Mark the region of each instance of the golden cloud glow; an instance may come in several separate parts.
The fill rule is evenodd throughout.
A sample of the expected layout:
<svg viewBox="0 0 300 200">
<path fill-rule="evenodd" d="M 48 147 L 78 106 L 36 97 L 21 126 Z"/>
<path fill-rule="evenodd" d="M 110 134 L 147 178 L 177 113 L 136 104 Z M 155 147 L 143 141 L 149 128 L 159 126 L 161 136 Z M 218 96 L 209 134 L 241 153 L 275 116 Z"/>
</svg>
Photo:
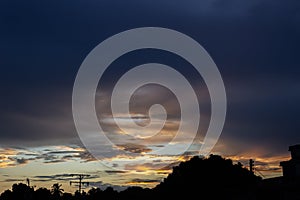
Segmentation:
<svg viewBox="0 0 300 200">
<path fill-rule="evenodd" d="M 3 148 L 5 149 L 0 149 L 0 168 L 3 168 L 15 166 L 16 164 L 13 158 L 14 157 L 18 154 L 18 151 L 14 150 L 16 149 L 7 148 Z"/>
<path fill-rule="evenodd" d="M 289 160 L 291 156 L 286 155 L 282 155 L 267 157 L 260 156 L 256 154 L 250 154 L 248 155 L 242 155 L 226 156 L 226 158 L 228 158 L 234 161 L 235 162 L 241 162 L 245 167 L 249 168 L 249 167 L 248 163 L 250 159 L 254 159 L 254 169 L 258 176 L 259 175 L 264 177 L 262 178 L 268 178 L 282 175 L 282 168 L 278 164 L 282 161 Z"/>
</svg>

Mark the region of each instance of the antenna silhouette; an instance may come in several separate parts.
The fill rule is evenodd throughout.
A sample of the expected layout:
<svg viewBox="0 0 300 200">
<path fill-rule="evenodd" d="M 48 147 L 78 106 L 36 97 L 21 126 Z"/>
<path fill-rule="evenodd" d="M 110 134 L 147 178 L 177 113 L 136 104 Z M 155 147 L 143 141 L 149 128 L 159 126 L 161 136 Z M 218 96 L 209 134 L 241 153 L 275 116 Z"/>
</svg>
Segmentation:
<svg viewBox="0 0 300 200">
<path fill-rule="evenodd" d="M 28 178 L 26 179 L 27 185 L 28 186 L 30 187 L 30 179 Z"/>
<path fill-rule="evenodd" d="M 253 159 L 250 159 L 249 162 L 249 166 L 251 174 L 252 173 L 254 173 L 254 163 Z"/>
<path fill-rule="evenodd" d="M 37 186 L 35 185 L 32 186 L 30 185 L 31 181 L 29 178 L 25 178 L 27 179 L 25 180 L 27 184 L 27 186 L 33 188 Z"/>
<path fill-rule="evenodd" d="M 257 173 L 255 174 L 260 174 L 258 175 L 264 178 L 266 177 L 256 168 L 255 169 L 254 161 L 255 160 L 251 159 L 250 158 L 249 163 L 250 172 L 254 174 Z"/>
<path fill-rule="evenodd" d="M 70 181 L 70 185 L 74 184 L 78 184 L 78 190 L 80 194 L 81 192 L 82 186 L 86 185 L 87 187 L 89 184 L 89 182 L 83 182 L 82 180 L 85 178 L 90 176 L 91 175 L 83 174 L 71 174 L 72 177 L 76 176 L 78 180 L 79 181 Z"/>
</svg>

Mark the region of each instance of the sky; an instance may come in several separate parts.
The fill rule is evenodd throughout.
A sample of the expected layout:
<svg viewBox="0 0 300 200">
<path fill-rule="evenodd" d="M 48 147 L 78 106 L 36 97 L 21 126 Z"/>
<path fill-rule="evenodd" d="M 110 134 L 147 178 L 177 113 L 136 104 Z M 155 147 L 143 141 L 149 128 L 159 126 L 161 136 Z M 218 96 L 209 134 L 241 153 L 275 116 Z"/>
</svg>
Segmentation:
<svg viewBox="0 0 300 200">
<path fill-rule="evenodd" d="M 29 177 L 33 185 L 50 188 L 51 184 L 60 182 L 68 192 L 77 189 L 69 185 L 69 181 L 75 179 L 70 174 L 82 173 L 92 175 L 86 180 L 96 187 L 106 187 L 111 185 L 118 189 L 131 185 L 153 187 L 165 177 L 176 163 L 196 154 L 209 122 L 210 110 L 210 101 L 207 89 L 200 75 L 196 73 L 192 66 L 184 60 L 168 52 L 150 49 L 130 52 L 114 61 L 105 73 L 97 90 L 95 102 L 99 123 L 104 128 L 106 136 L 117 146 L 113 153 L 102 147 L 106 157 L 100 161 L 91 156 L 78 137 L 72 115 L 72 91 L 77 72 L 85 58 L 93 48 L 110 36 L 129 29 L 141 27 L 164 27 L 184 33 L 200 43 L 214 60 L 223 78 L 227 97 L 227 113 L 224 128 L 220 137 L 212 152 L 241 162 L 247 167 L 247 159 L 254 158 L 258 169 L 266 177 L 282 175 L 278 162 L 289 159 L 288 146 L 300 143 L 299 127 L 300 75 L 299 47 L 300 43 L 300 2 L 296 0 L 281 1 L 277 0 L 216 0 L 162 1 L 74 0 L 34 1 L 2 0 L 0 4 L 0 65 L 1 69 L 0 130 L 0 190 L 9 189 L 14 182 L 24 182 Z M 134 119 L 141 125 L 149 123 L 148 111 L 151 105 L 159 103 L 163 105 L 168 114 L 165 124 L 159 135 L 145 140 L 138 139 L 132 140 L 116 126 L 115 121 L 127 124 L 128 118 L 121 113 L 113 119 L 109 105 L 112 87 L 123 74 L 135 66 L 150 62 L 160 63 L 171 66 L 188 78 L 196 93 L 201 111 L 201 120 L 195 143 L 183 156 L 176 155 L 176 151 L 184 144 L 186 138 L 182 138 L 182 143 L 173 144 L 173 152 L 163 155 L 153 153 L 156 149 L 169 143 L 178 128 L 180 119 L 180 108 L 174 94 L 166 88 L 156 85 L 147 85 L 137 90 L 132 97 L 130 107 Z M 131 130 L 130 136 L 139 134 Z M 131 152 L 130 156 L 122 153 L 125 151 Z"/>
</svg>

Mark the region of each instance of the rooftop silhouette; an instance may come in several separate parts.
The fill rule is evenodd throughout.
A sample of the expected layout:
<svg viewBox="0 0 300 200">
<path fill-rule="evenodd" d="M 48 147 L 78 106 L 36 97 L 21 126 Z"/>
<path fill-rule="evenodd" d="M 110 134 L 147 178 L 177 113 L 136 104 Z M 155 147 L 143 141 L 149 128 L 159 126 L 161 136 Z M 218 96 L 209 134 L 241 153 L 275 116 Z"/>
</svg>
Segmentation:
<svg viewBox="0 0 300 200">
<path fill-rule="evenodd" d="M 283 173 L 284 178 L 292 180 L 299 179 L 300 177 L 300 144 L 292 146 L 289 147 L 289 151 L 291 152 L 291 159 L 288 161 L 279 162 L 281 167 L 282 165 Z"/>
</svg>

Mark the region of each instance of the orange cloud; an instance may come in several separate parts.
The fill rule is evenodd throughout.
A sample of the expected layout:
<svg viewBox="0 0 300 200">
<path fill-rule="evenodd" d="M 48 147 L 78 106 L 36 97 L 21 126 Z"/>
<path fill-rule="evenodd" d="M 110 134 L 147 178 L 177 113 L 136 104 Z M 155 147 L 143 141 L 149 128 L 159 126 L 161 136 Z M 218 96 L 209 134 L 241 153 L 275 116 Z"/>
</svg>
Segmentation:
<svg viewBox="0 0 300 200">
<path fill-rule="evenodd" d="M 262 156 L 255 154 L 251 154 L 247 155 L 242 155 L 224 156 L 234 161 L 235 162 L 241 162 L 245 167 L 249 168 L 249 160 L 252 159 L 254 160 L 254 169 L 256 173 L 264 178 L 268 178 L 282 175 L 282 170 L 279 164 L 282 161 L 288 160 L 291 158 L 290 157 L 286 155 L 268 156 Z"/>
<path fill-rule="evenodd" d="M 11 167 L 16 165 L 16 163 L 14 159 L 15 156 L 17 156 L 18 152 L 17 150 L 9 148 L 3 148 L 5 149 L 0 149 L 0 168 L 2 168 Z"/>
</svg>

